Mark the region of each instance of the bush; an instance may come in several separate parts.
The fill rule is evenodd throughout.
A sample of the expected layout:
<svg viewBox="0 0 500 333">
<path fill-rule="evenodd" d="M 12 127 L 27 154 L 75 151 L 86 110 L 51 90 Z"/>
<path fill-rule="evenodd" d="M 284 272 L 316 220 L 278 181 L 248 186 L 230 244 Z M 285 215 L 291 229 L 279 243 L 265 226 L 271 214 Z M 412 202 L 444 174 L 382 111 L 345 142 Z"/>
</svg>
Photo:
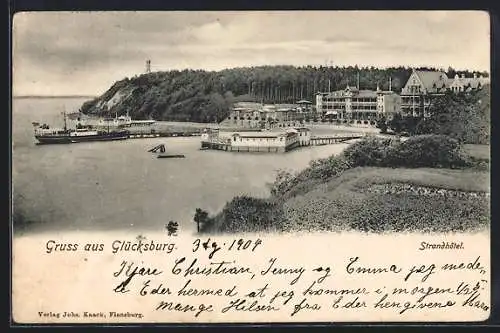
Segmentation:
<svg viewBox="0 0 500 333">
<path fill-rule="evenodd" d="M 343 153 L 347 162 L 353 166 L 407 167 L 427 167 L 450 168 L 458 168 L 472 165 L 471 161 L 462 151 L 458 141 L 447 136 L 439 135 L 423 135 L 419 136 L 414 136 L 402 142 L 393 139 L 377 138 L 366 138 L 348 147 Z"/>
<path fill-rule="evenodd" d="M 385 139 L 373 137 L 369 137 L 355 143 L 345 149 L 343 154 L 347 162 L 353 166 L 388 166 L 392 163 L 393 155 L 392 151 L 398 142 L 393 139 Z"/>
<path fill-rule="evenodd" d="M 467 166 L 469 162 L 466 156 L 462 151 L 458 140 L 449 137 L 444 135 L 426 135 L 414 136 L 401 143 L 396 151 L 401 166 L 422 167 L 457 168 Z"/>
<path fill-rule="evenodd" d="M 254 232 L 283 231 L 284 217 L 281 205 L 270 200 L 257 198 L 253 198 L 248 196 L 239 196 L 227 203 L 220 214 L 214 218 L 209 228 L 202 229 L 202 232 L 213 232 L 215 231 L 225 233 Z"/>
<path fill-rule="evenodd" d="M 299 179 L 306 178 L 312 178 L 317 179 L 326 180 L 332 177 L 340 175 L 341 173 L 350 168 L 350 165 L 342 158 L 334 155 L 327 158 L 322 159 L 314 160 L 309 163 L 309 167 L 302 171 L 298 176 Z"/>
<path fill-rule="evenodd" d="M 275 180 L 272 184 L 269 185 L 271 194 L 273 198 L 284 199 L 308 192 L 312 188 L 316 185 L 332 178 L 340 176 L 343 172 L 351 168 L 349 164 L 343 157 L 332 155 L 331 157 L 311 161 L 308 167 L 295 175 L 287 171 L 279 170 Z"/>
<path fill-rule="evenodd" d="M 276 196 L 281 195 L 287 192 L 289 189 L 295 177 L 293 174 L 287 171 L 283 170 L 278 170 L 278 172 L 275 180 L 270 186 L 270 191 L 272 196 Z"/>
<path fill-rule="evenodd" d="M 490 160 L 488 159 L 469 156 L 469 166 L 479 171 L 490 171 Z"/>
</svg>

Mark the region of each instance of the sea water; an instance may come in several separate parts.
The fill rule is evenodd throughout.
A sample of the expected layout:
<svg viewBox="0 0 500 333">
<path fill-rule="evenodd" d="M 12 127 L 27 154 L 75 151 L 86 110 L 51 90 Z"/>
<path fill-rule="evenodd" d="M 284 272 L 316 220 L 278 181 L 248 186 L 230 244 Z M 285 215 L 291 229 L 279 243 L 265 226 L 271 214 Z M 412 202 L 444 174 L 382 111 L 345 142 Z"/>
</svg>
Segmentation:
<svg viewBox="0 0 500 333">
<path fill-rule="evenodd" d="M 237 195 L 249 195 L 259 197 L 269 197 L 268 184 L 273 182 L 279 168 L 294 172 L 305 168 L 311 160 L 325 157 L 341 152 L 347 144 L 339 144 L 301 148 L 284 154 L 252 153 L 233 153 L 222 151 L 200 150 L 200 137 L 182 137 L 139 139 L 104 142 L 89 142 L 61 145 L 35 145 L 32 122 L 47 123 L 61 128 L 63 124 L 62 111 L 75 112 L 87 100 L 83 98 L 14 98 L 12 106 L 12 166 L 13 210 L 25 221 L 31 221 L 22 232 L 50 232 L 70 230 L 131 230 L 139 232 L 154 230 L 162 230 L 169 221 L 178 221 L 180 233 L 191 233 L 197 228 L 193 219 L 196 208 L 201 208 L 213 215 L 221 210 L 227 202 Z M 147 150 L 159 144 L 165 144 L 168 152 L 184 154 L 184 159 L 158 159 Z"/>
</svg>

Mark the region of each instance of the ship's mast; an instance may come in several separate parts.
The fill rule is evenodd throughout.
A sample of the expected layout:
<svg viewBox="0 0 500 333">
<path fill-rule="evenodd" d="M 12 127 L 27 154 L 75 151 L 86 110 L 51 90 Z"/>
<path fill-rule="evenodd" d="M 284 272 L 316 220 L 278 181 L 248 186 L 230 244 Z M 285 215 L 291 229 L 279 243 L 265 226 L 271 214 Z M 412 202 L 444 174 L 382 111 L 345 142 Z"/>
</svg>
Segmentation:
<svg viewBox="0 0 500 333">
<path fill-rule="evenodd" d="M 67 124 L 66 113 L 65 108 L 62 113 L 63 114 L 64 126 L 64 131 L 67 131 Z"/>
</svg>

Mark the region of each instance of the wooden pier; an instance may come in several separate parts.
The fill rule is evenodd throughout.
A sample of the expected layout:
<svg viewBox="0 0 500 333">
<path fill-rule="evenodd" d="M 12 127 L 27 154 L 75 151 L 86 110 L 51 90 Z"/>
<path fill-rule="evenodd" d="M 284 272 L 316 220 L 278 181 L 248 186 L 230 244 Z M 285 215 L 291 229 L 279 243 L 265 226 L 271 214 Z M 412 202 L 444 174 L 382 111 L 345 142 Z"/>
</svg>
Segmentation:
<svg viewBox="0 0 500 333">
<path fill-rule="evenodd" d="M 149 138 L 166 137 L 185 137 L 198 136 L 202 135 L 198 132 L 163 132 L 159 133 L 129 133 L 128 138 L 131 139 Z"/>
<path fill-rule="evenodd" d="M 129 134 L 128 137 L 130 139 L 150 138 L 153 138 L 160 137 L 160 134 L 157 134 L 153 133 L 151 134 Z"/>
<path fill-rule="evenodd" d="M 355 133 L 357 134 L 346 135 L 342 135 L 322 136 L 315 136 L 311 137 L 310 141 L 310 145 L 326 145 L 331 144 L 340 143 L 354 139 L 358 139 L 364 137 L 364 135 L 363 134 L 359 134 Z"/>
</svg>

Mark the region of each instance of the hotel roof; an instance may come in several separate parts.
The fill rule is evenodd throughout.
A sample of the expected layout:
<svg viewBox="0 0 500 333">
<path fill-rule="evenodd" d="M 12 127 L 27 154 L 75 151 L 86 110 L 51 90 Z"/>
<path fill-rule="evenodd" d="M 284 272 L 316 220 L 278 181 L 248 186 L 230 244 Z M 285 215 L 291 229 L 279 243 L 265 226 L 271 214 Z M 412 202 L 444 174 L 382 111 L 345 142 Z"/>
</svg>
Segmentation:
<svg viewBox="0 0 500 333">
<path fill-rule="evenodd" d="M 447 88 L 450 83 L 446 73 L 439 71 L 425 71 L 415 70 L 414 72 L 416 73 L 423 85 L 427 92 L 437 92 L 437 89 Z"/>
<path fill-rule="evenodd" d="M 376 98 L 377 96 L 377 91 L 369 90 L 358 90 L 357 88 L 348 86 L 346 89 L 342 90 L 338 90 L 330 93 L 326 93 L 326 96 L 332 97 L 336 96 L 337 97 L 345 97 L 347 93 L 351 93 L 352 97 L 363 98 Z"/>
<path fill-rule="evenodd" d="M 486 84 L 490 81 L 488 80 L 490 79 L 479 76 L 479 77 L 468 78 L 464 77 L 459 77 L 457 74 L 453 79 L 449 79 L 449 86 L 456 85 L 457 85 L 465 87 L 469 87 L 473 89 L 476 89 L 482 85 Z"/>
</svg>

